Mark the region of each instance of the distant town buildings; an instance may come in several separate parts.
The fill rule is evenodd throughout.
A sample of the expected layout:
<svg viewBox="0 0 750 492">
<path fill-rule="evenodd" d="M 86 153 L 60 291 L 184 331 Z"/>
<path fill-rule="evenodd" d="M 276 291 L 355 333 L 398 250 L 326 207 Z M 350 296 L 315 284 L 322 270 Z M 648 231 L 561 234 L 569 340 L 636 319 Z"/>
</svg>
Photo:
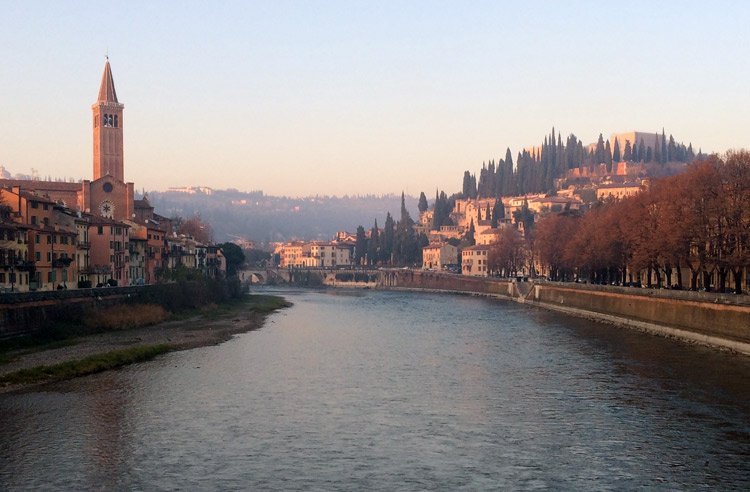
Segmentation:
<svg viewBox="0 0 750 492">
<path fill-rule="evenodd" d="M 279 259 L 278 265 L 283 268 L 326 268 L 347 267 L 353 265 L 354 242 L 346 239 L 347 233 L 340 233 L 336 236 L 346 238 L 342 240 L 336 239 L 330 242 L 313 241 L 309 242 L 299 241 L 280 243 L 275 246 L 274 253 Z"/>
</svg>

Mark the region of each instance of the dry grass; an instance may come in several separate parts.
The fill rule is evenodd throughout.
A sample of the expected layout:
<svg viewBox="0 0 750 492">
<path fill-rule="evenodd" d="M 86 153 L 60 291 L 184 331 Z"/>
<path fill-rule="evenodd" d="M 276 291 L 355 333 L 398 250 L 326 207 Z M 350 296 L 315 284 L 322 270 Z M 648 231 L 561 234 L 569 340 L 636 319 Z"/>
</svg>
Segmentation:
<svg viewBox="0 0 750 492">
<path fill-rule="evenodd" d="M 156 324 L 164 321 L 169 317 L 169 313 L 161 306 L 153 304 L 145 304 L 143 305 L 120 305 L 103 308 L 98 308 L 91 311 L 84 317 L 84 325 L 88 328 L 98 330 L 115 330 L 132 328 Z"/>
</svg>

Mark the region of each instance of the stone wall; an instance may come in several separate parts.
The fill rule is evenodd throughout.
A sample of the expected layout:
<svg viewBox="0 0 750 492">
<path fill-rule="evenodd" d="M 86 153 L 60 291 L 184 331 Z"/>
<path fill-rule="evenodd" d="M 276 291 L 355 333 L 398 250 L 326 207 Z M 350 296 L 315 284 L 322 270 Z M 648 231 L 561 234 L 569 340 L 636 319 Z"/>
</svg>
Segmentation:
<svg viewBox="0 0 750 492">
<path fill-rule="evenodd" d="M 40 331 L 57 323 L 81 324 L 89 309 L 127 303 L 138 304 L 156 304 L 171 312 L 178 312 L 206 305 L 217 304 L 241 297 L 244 292 L 238 280 L 202 279 L 141 286 L 115 287 L 0 294 L 0 338 L 15 335 Z"/>
<path fill-rule="evenodd" d="M 144 287 L 110 287 L 104 288 L 46 291 L 42 291 L 18 293 L 0 293 L 0 337 L 28 333 L 45 327 L 54 322 L 80 320 L 87 308 L 98 305 L 103 306 L 118 304 L 139 293 Z"/>
</svg>

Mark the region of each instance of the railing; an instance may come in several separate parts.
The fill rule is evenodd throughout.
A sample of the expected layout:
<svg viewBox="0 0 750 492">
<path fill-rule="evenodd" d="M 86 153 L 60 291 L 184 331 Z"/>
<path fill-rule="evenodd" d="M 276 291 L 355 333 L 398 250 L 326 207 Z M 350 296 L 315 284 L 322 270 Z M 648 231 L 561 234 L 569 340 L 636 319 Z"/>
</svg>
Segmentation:
<svg viewBox="0 0 750 492">
<path fill-rule="evenodd" d="M 80 268 L 79 269 L 79 274 L 111 274 L 111 269 L 109 265 L 96 265 Z"/>
</svg>

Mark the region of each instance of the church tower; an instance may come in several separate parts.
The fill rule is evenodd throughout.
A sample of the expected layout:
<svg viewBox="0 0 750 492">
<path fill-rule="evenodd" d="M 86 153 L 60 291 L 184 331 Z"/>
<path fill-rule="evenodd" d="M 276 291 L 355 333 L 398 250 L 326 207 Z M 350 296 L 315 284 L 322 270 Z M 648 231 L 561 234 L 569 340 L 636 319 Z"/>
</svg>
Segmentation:
<svg viewBox="0 0 750 492">
<path fill-rule="evenodd" d="M 117 181 L 124 182 L 123 113 L 124 105 L 118 102 L 108 57 L 104 69 L 97 101 L 92 105 L 93 117 L 93 181 L 108 175 L 112 176 Z"/>
</svg>

